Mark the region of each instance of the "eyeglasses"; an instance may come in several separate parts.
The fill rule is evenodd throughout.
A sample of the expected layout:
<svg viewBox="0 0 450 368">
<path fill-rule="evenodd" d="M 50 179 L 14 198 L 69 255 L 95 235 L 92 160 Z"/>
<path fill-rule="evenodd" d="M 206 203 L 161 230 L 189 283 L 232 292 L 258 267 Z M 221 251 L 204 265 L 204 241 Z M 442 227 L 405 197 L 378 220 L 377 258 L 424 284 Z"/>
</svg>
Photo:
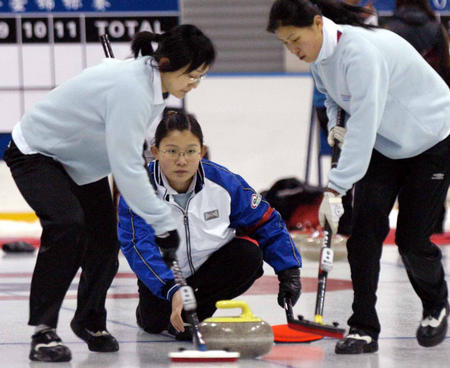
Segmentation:
<svg viewBox="0 0 450 368">
<path fill-rule="evenodd" d="M 200 150 L 192 148 L 185 151 L 181 151 L 177 149 L 173 148 L 174 149 L 161 150 L 162 153 L 168 157 L 172 159 L 178 159 L 182 154 L 187 159 L 193 159 L 200 154 Z"/>
<path fill-rule="evenodd" d="M 188 84 L 193 84 L 198 83 L 206 78 L 206 74 L 203 75 L 197 78 L 193 77 L 189 77 L 188 82 Z"/>
</svg>

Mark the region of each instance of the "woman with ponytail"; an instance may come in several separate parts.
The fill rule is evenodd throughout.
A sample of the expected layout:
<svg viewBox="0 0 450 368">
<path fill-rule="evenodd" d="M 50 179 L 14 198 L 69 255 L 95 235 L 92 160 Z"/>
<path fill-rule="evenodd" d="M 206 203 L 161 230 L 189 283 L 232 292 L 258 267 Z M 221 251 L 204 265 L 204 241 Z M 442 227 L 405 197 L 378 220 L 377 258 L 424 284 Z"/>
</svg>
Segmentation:
<svg viewBox="0 0 450 368">
<path fill-rule="evenodd" d="M 21 193 L 40 219 L 43 229 L 40 248 L 31 284 L 29 325 L 36 326 L 31 343 L 30 360 L 58 362 L 71 360 L 71 353 L 56 333 L 59 309 L 72 280 L 81 266 L 82 270 L 78 291 L 77 308 L 70 325 L 74 333 L 88 344 L 89 351 L 112 352 L 119 349 L 118 341 L 106 330 L 105 295 L 117 271 L 119 243 L 117 239 L 116 218 L 107 176 L 112 173 L 120 191 L 132 210 L 154 228 L 155 242 L 161 249 L 164 261 L 170 263 L 174 256 L 179 240 L 175 221 L 171 218 L 169 205 L 157 198 L 149 182 L 142 155 L 142 149 L 149 126 L 163 111 L 168 93 L 180 98 L 196 87 L 215 59 L 214 44 L 194 25 L 180 25 L 161 35 L 146 32 L 137 34 L 132 43 L 133 60 L 106 59 L 56 88 L 26 113 L 13 129 L 11 141 L 4 158 Z M 158 46 L 153 51 L 152 42 Z"/>
<path fill-rule="evenodd" d="M 341 198 L 355 183 L 354 205 L 352 219 L 352 233 L 347 242 L 347 247 L 354 292 L 353 313 L 347 322 L 350 328 L 348 336 L 336 344 L 335 352 L 339 354 L 357 354 L 377 351 L 380 326 L 375 307 L 382 243 L 389 231 L 389 214 L 397 198 L 399 205 L 396 235 L 396 241 L 411 283 L 422 303 L 422 320 L 416 332 L 418 344 L 428 347 L 441 343 L 446 335 L 449 310 L 447 286 L 444 276 L 440 249 L 429 240 L 440 211 L 440 205 L 447 194 L 450 178 L 450 91 L 446 84 L 407 41 L 390 31 L 364 24 L 360 16 L 364 9 L 333 0 L 278 0 L 272 5 L 267 29 L 278 37 L 294 55 L 310 64 L 313 77 L 319 90 L 326 95 L 326 105 L 328 117 L 329 141 L 332 145 L 337 140 L 342 147 L 338 166 L 330 170 L 328 187 L 319 210 L 319 218 L 322 224 L 327 220 L 335 232 L 342 209 Z M 337 109 L 343 109 L 347 117 L 346 128 L 336 127 Z"/>
</svg>

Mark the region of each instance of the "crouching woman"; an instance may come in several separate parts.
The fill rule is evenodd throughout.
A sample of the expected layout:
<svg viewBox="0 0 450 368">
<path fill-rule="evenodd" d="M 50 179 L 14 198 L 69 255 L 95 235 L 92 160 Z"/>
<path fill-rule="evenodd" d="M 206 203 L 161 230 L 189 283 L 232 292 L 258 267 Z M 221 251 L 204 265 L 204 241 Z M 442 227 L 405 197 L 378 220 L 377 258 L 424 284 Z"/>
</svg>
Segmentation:
<svg viewBox="0 0 450 368">
<path fill-rule="evenodd" d="M 215 304 L 218 300 L 235 298 L 245 292 L 263 273 L 263 260 L 273 267 L 280 282 L 278 302 L 281 306 L 286 298 L 294 305 L 300 296 L 301 288 L 300 276 L 301 258 L 279 214 L 238 175 L 213 162 L 203 159 L 206 149 L 203 145 L 203 135 L 199 124 L 192 115 L 171 112 L 158 126 L 155 135 L 155 145 L 151 147 L 155 160 L 149 166 L 149 178 L 158 196 L 169 204 L 181 238 L 176 256 L 187 282 L 194 290 L 198 305 L 197 312 L 200 320 L 212 316 L 216 309 Z M 149 333 L 158 333 L 166 329 L 178 339 L 189 338 L 189 330 L 185 328 L 182 300 L 172 272 L 165 263 L 155 242 L 155 233 L 153 228 L 131 210 L 122 197 L 119 206 L 119 220 L 118 233 L 123 253 L 138 278 L 139 302 L 136 310 L 137 324 Z"/>
</svg>

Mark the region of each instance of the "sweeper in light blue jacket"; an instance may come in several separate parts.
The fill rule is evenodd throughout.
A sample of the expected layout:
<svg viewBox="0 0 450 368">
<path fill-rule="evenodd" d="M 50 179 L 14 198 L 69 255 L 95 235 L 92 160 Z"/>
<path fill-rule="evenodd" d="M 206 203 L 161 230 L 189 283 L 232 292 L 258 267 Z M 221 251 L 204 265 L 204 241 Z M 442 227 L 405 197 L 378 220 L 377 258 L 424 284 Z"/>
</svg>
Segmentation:
<svg viewBox="0 0 450 368">
<path fill-rule="evenodd" d="M 300 275 L 301 258 L 279 214 L 238 175 L 215 163 L 201 159 L 205 149 L 201 129 L 194 117 L 180 113 L 172 113 L 158 125 L 152 150 L 156 160 L 149 166 L 150 180 L 158 196 L 170 205 L 171 217 L 175 220 L 180 237 L 180 246 L 176 254 L 184 276 L 195 291 L 198 304 L 198 314 L 200 321 L 210 316 L 215 312 L 215 304 L 218 300 L 231 299 L 245 292 L 262 273 L 262 260 L 268 262 L 277 274 L 280 282 L 278 301 L 280 305 L 284 305 L 283 298 L 289 298 L 293 305 L 298 300 L 301 288 Z M 136 312 L 138 325 L 148 332 L 157 333 L 167 329 L 179 339 L 189 336 L 189 329 L 185 331 L 182 315 L 182 301 L 171 270 L 167 268 L 156 245 L 154 229 L 128 207 L 126 200 L 122 198 L 119 205 L 119 222 L 118 231 L 122 251 L 139 280 L 139 304 Z"/>
<path fill-rule="evenodd" d="M 380 326 L 375 308 L 382 243 L 389 230 L 389 214 L 397 198 L 399 203 L 396 241 L 412 285 L 422 302 L 423 311 L 422 320 L 416 332 L 418 343 L 425 347 L 437 345 L 445 339 L 449 310 L 447 286 L 441 261 L 441 251 L 429 239 L 448 189 L 450 177 L 450 92 L 445 82 L 409 43 L 394 33 L 364 24 L 361 15 L 363 8 L 350 6 L 335 0 L 277 0 L 272 6 L 268 28 L 300 59 L 309 63 L 318 89 L 326 95 L 326 104 L 329 121 L 329 141 L 332 146 L 337 139 L 342 150 L 338 165 L 329 172 L 329 184 L 319 211 L 321 224 L 326 218 L 335 232 L 342 211 L 341 196 L 355 184 L 352 232 L 347 244 L 354 291 L 353 314 L 348 321 L 350 328 L 348 336 L 337 344 L 335 351 L 340 354 L 357 354 L 377 351 Z M 335 126 L 338 108 L 344 109 L 348 119 L 346 128 Z"/>
<path fill-rule="evenodd" d="M 71 360 L 71 351 L 62 342 L 56 332 L 59 310 L 71 282 L 79 268 L 83 270 L 78 291 L 78 304 L 71 326 L 75 334 L 86 342 L 91 351 L 110 352 L 119 350 L 118 342 L 106 329 L 105 299 L 107 291 L 117 271 L 119 246 L 116 234 L 116 217 L 107 176 L 112 173 L 121 192 L 135 211 L 155 227 L 158 244 L 169 256 L 178 245 L 178 236 L 167 205 L 156 197 L 149 183 L 142 153 L 146 130 L 164 109 L 167 94 L 182 98 L 197 85 L 215 58 L 214 48 L 210 40 L 194 25 L 180 25 L 163 34 L 140 32 L 135 35 L 131 47 L 135 57 L 125 60 L 106 59 L 98 65 L 86 69 L 78 75 L 57 87 L 28 111 L 14 128 L 10 145 L 5 152 L 4 158 L 21 193 L 40 219 L 43 229 L 39 254 L 31 283 L 29 324 L 35 327 L 29 358 L 34 361 L 61 362 Z"/>
</svg>

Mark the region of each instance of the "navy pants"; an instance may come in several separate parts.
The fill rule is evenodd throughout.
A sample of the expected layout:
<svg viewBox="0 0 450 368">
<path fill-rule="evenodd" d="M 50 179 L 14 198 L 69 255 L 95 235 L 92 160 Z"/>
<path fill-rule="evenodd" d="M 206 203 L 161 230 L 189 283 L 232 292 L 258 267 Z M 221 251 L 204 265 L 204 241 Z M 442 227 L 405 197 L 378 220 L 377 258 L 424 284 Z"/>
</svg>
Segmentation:
<svg viewBox="0 0 450 368">
<path fill-rule="evenodd" d="M 80 325 L 95 331 L 106 329 L 106 314 L 105 303 L 106 293 L 118 269 L 118 256 L 119 244 L 117 239 L 116 220 L 109 184 L 106 178 L 90 184 L 79 186 L 69 177 L 61 164 L 49 157 L 39 154 L 23 155 L 13 141 L 5 152 L 4 158 L 21 193 L 27 202 L 39 217 L 43 230 L 41 237 L 41 243 L 31 283 L 29 325 L 45 324 L 54 328 L 57 324 L 59 311 L 65 295 L 80 266 L 82 271 L 78 288 L 77 305 L 74 320 Z"/>
<path fill-rule="evenodd" d="M 354 291 L 353 314 L 348 321 L 349 326 L 362 329 L 374 338 L 378 338 L 380 326 L 375 307 L 377 286 L 379 277 L 382 244 L 389 231 L 389 214 L 397 197 L 399 208 L 395 243 L 396 242 L 410 281 L 423 306 L 424 312 L 445 306 L 448 295 L 440 249 L 429 240 L 440 214 L 442 204 L 447 194 L 450 177 L 450 137 L 447 138 L 421 154 L 412 158 L 395 160 L 386 157 L 374 150 L 367 173 L 355 186 L 352 226 L 352 234 L 347 243 L 348 254 Z"/>
<path fill-rule="evenodd" d="M 216 309 L 215 303 L 220 300 L 232 299 L 242 294 L 263 274 L 262 265 L 262 253 L 259 246 L 248 240 L 240 238 L 235 238 L 212 254 L 202 266 L 191 276 L 186 279 L 187 283 L 193 288 L 197 301 L 197 313 L 200 321 L 213 315 Z M 139 302 L 136 312 L 137 322 L 147 333 L 159 333 L 167 328 L 170 320 L 171 309 L 171 302 L 161 299 L 155 295 L 146 287 L 142 281 L 138 280 L 139 292 Z M 182 320 L 186 321 L 184 315 Z"/>
</svg>

